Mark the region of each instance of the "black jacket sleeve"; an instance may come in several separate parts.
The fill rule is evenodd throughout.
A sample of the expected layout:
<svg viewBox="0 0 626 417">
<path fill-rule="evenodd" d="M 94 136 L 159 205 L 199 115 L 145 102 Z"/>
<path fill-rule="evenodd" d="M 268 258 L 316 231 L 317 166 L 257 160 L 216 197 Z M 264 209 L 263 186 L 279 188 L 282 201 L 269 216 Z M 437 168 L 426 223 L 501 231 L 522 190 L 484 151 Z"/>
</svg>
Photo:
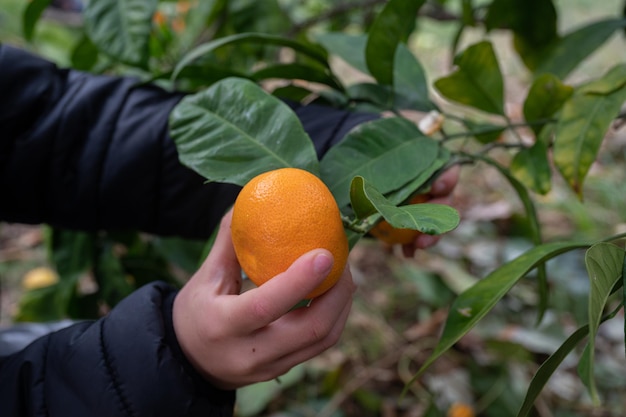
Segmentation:
<svg viewBox="0 0 626 417">
<path fill-rule="evenodd" d="M 16 48 L 0 44 L 0 188 L 2 195 L 0 206 L 0 221 L 47 224 L 83 230 L 114 229 L 133 229 L 161 235 L 176 235 L 189 238 L 207 238 L 227 208 L 233 203 L 239 187 L 217 183 L 205 184 L 204 178 L 180 164 L 175 146 L 168 134 L 168 115 L 182 97 L 180 93 L 171 93 L 152 85 L 139 84 L 132 78 L 97 76 L 76 71 L 60 69 L 53 64 Z M 345 135 L 350 128 L 375 116 L 317 106 L 303 106 L 291 104 L 313 141 L 320 156 Z"/>
<path fill-rule="evenodd" d="M 192 238 L 207 238 L 239 190 L 235 186 L 215 183 L 205 184 L 204 179 L 179 163 L 175 146 L 168 134 L 168 115 L 183 95 L 141 84 L 130 78 L 98 76 L 60 68 L 49 62 L 16 48 L 0 44 L 0 221 L 51 225 L 82 230 L 127 229 Z M 219 391 L 200 378 L 188 363 L 178 346 L 171 320 L 171 310 L 176 291 L 164 284 L 156 283 L 138 290 L 98 321 L 80 323 L 40 338 L 24 349 L 0 360 L 0 416 L 224 416 L 232 414 L 234 392 Z M 322 107 L 291 104 L 321 155 L 356 125 L 377 117 Z"/>
<path fill-rule="evenodd" d="M 140 289 L 124 300 L 105 317 L 95 322 L 82 322 L 40 338 L 21 351 L 0 361 L 0 410 L 2 416 L 21 417 L 75 417 L 111 417 L 116 416 L 133 417 L 152 416 L 156 417 L 231 416 L 235 395 L 234 391 L 220 391 L 201 379 L 184 357 L 176 340 L 171 319 L 171 312 L 175 290 L 165 284 L 154 283 Z"/>
</svg>

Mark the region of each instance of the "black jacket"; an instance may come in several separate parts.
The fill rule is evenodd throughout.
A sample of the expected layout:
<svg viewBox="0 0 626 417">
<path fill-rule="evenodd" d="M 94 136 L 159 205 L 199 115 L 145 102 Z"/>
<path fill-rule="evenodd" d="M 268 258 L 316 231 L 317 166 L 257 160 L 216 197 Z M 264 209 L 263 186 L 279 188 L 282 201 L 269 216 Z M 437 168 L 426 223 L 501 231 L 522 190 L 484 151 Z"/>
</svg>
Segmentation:
<svg viewBox="0 0 626 417">
<path fill-rule="evenodd" d="M 7 45 L 0 46 L 0 221 L 51 225 L 82 230 L 132 229 L 160 235 L 176 235 L 189 238 L 207 238 L 236 196 L 238 187 L 217 183 L 205 184 L 203 178 L 180 164 L 167 128 L 168 115 L 183 94 L 167 92 L 155 86 L 140 85 L 130 78 L 99 76 L 59 68 L 45 60 Z M 212 416 L 231 415 L 235 394 L 218 390 L 199 377 L 186 360 L 177 343 L 171 321 L 172 303 L 177 290 L 161 283 L 154 283 L 138 290 L 98 321 L 80 323 L 40 338 L 19 352 L 0 358 L 0 416 L 138 416 Z M 321 155 L 357 124 L 372 119 L 373 115 L 352 113 L 319 106 L 292 105 Z"/>
</svg>

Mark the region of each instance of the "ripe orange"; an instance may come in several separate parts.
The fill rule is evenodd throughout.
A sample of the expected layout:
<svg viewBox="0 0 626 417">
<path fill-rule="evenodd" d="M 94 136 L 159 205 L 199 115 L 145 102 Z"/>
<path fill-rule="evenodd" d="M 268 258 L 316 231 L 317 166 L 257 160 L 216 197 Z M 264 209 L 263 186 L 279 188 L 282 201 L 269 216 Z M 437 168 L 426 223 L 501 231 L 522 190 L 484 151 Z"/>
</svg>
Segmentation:
<svg viewBox="0 0 626 417">
<path fill-rule="evenodd" d="M 470 405 L 463 403 L 454 403 L 448 410 L 447 417 L 474 417 L 475 415 L 474 409 Z"/>
<path fill-rule="evenodd" d="M 379 240 L 389 245 L 400 244 L 407 244 L 412 243 L 421 232 L 413 229 L 402 229 L 394 228 L 393 226 L 383 219 L 368 232 Z M 428 201 L 428 196 L 425 194 L 417 194 L 410 200 L 410 204 L 418 204 Z"/>
<path fill-rule="evenodd" d="M 347 261 L 349 249 L 338 206 L 333 196 L 324 183 L 315 175 L 305 170 L 294 168 L 282 168 L 263 173 L 255 177 L 242 188 L 234 204 L 231 231 L 234 248 L 242 269 L 255 284 L 259 286 L 280 273 L 284 272 L 295 260 L 308 251 L 318 248 L 325 248 L 334 255 L 334 263 L 331 271 L 325 280 L 313 291 L 306 296 L 311 300 L 329 290 L 339 279 Z"/>
</svg>

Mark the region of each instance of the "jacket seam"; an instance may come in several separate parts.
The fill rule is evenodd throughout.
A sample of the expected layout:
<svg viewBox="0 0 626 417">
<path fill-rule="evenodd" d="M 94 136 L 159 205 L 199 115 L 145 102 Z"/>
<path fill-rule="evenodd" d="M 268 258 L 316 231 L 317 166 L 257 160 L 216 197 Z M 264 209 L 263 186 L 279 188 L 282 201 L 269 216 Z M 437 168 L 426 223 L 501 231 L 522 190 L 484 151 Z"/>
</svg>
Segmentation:
<svg viewBox="0 0 626 417">
<path fill-rule="evenodd" d="M 120 403 L 124 414 L 130 416 L 134 416 L 129 399 L 124 395 L 119 376 L 114 367 L 110 356 L 105 344 L 104 329 L 104 320 L 100 327 L 100 346 L 101 352 L 107 373 L 110 377 L 115 393 Z"/>
</svg>

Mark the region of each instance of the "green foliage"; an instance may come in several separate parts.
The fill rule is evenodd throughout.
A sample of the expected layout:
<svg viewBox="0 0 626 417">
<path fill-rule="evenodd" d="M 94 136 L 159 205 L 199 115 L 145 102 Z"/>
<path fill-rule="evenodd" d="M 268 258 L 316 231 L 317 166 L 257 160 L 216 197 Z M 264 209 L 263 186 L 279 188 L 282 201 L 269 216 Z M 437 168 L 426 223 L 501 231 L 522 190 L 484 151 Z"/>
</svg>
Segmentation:
<svg viewBox="0 0 626 417">
<path fill-rule="evenodd" d="M 171 114 L 171 132 L 180 154 L 180 161 L 212 181 L 230 182 L 242 186 L 255 176 L 267 170 L 288 167 L 298 167 L 319 174 L 318 162 L 313 145 L 296 116 L 285 103 L 268 95 L 254 83 L 243 79 L 227 78 L 200 92 L 186 97 Z M 241 103 L 247 103 L 246 110 L 241 112 Z"/>
<path fill-rule="evenodd" d="M 544 243 L 536 206 L 536 194 L 549 195 L 555 182 L 562 179 L 582 202 L 590 167 L 598 160 L 607 131 L 621 113 L 626 97 L 626 67 L 622 63 L 583 81 L 571 76 L 588 57 L 626 26 L 623 16 L 585 23 L 573 29 L 558 29 L 559 10 L 551 0 L 431 1 L 391 0 L 316 19 L 316 14 L 335 3 L 320 1 L 290 2 L 204 1 L 185 11 L 182 2 L 147 0 L 100 0 L 89 2 L 68 60 L 75 69 L 129 75 L 189 94 L 172 112 L 169 125 L 182 162 L 209 180 L 242 185 L 258 173 L 285 166 L 300 167 L 320 175 L 338 201 L 353 246 L 382 218 L 396 226 L 438 235 L 456 228 L 460 215 L 452 208 L 430 204 L 403 205 L 413 194 L 426 192 L 439 175 L 452 165 L 479 164 L 495 168 L 519 198 L 524 210 L 523 225 L 535 246 L 475 282 L 452 301 L 435 350 L 405 386 L 405 394 L 434 362 L 441 359 L 531 273 L 536 272 L 532 289 L 536 292 L 538 324 L 551 304 L 546 263 L 577 249 L 588 248 L 586 259 L 592 285 L 588 302 L 588 323 L 573 333 L 539 366 L 516 415 L 527 416 L 543 388 L 566 356 L 587 337 L 587 346 L 580 363 L 580 376 L 596 403 L 600 400 L 594 380 L 594 339 L 601 321 L 610 320 L 624 303 L 622 293 L 613 313 L 605 314 L 623 277 L 623 249 L 613 244 L 624 236 L 607 237 L 606 242 L 564 240 Z M 62 280 L 54 286 L 26 293 L 18 318 L 28 320 L 97 316 L 96 305 L 112 306 L 139 285 L 156 278 L 176 282 L 168 266 L 183 263 L 189 271 L 206 252 L 204 246 L 190 250 L 191 258 L 136 235 L 90 234 L 54 230 L 49 251 Z M 349 110 L 385 112 L 386 117 L 355 128 L 319 161 L 311 142 L 294 113 L 282 102 L 283 98 L 337 106 Z M 421 23 L 444 14 L 455 18 L 456 34 L 448 49 L 454 53 L 453 69 L 443 74 L 428 74 L 411 42 L 422 35 Z M 511 51 L 524 66 L 523 115 L 514 117 L 505 104 L 509 96 L 506 70 L 490 35 L 497 31 L 507 31 L 512 35 Z M 38 24 L 48 1 L 31 1 L 23 12 L 23 38 L 38 45 Z M 421 130 L 405 111 L 422 114 L 433 111 L 445 121 L 431 131 Z M 363 77 L 354 82 L 345 81 L 332 63 L 337 56 Z M 76 287 L 86 273 L 93 274 L 99 290 L 85 296 Z M 278 389 L 273 384 L 256 387 L 268 402 Z M 379 405 L 377 397 L 354 393 L 366 407 Z M 470 31 L 475 37 L 465 45 L 462 40 Z M 440 414 L 433 405 L 432 415 Z"/>
</svg>

